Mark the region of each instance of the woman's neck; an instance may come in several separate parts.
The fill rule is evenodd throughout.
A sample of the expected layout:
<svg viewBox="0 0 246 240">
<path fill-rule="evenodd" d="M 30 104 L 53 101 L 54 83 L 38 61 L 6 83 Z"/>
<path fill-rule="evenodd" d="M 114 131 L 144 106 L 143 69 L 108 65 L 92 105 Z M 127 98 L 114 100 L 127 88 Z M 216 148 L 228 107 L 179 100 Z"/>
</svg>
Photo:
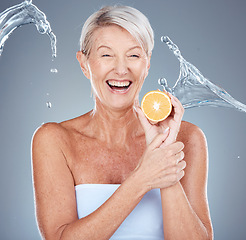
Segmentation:
<svg viewBox="0 0 246 240">
<path fill-rule="evenodd" d="M 118 110 L 111 109 L 104 105 L 97 99 L 95 102 L 95 107 L 91 114 L 91 119 L 90 123 L 93 128 L 96 137 L 110 145 L 114 146 L 115 145 L 124 145 L 128 143 L 132 139 L 139 136 L 143 135 L 143 130 L 135 111 L 132 105 L 127 108 Z"/>
</svg>

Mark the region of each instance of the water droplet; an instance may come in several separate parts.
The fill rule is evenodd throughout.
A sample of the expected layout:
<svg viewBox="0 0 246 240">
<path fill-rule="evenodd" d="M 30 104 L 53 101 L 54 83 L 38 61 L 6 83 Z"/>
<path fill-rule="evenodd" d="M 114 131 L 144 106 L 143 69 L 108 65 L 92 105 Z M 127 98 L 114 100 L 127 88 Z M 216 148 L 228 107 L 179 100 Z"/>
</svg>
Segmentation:
<svg viewBox="0 0 246 240">
<path fill-rule="evenodd" d="M 165 86 L 166 80 L 165 78 L 161 78 L 159 79 L 158 80 L 158 84 L 164 86 Z"/>
<path fill-rule="evenodd" d="M 47 93 L 45 94 L 48 96 L 51 94 Z"/>
<path fill-rule="evenodd" d="M 52 106 L 51 102 L 46 102 L 46 106 L 49 108 L 53 107 Z"/>
<path fill-rule="evenodd" d="M 55 68 L 53 68 L 49 71 L 52 73 L 58 73 L 58 70 Z"/>
<path fill-rule="evenodd" d="M 24 1 L 28 4 L 31 4 L 32 2 L 32 0 L 26 0 Z"/>
<path fill-rule="evenodd" d="M 168 36 L 162 36 L 161 39 L 161 41 L 165 43 L 170 42 L 170 40 Z"/>
<path fill-rule="evenodd" d="M 240 156 L 237 156 L 238 159 L 240 159 Z"/>
</svg>

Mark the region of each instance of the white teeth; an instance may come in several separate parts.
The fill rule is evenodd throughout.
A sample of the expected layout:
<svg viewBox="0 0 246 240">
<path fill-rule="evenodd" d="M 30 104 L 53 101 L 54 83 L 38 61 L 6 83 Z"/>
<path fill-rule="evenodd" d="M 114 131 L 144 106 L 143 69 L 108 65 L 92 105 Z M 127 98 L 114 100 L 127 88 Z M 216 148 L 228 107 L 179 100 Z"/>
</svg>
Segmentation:
<svg viewBox="0 0 246 240">
<path fill-rule="evenodd" d="M 108 84 L 111 86 L 120 87 L 128 87 L 130 85 L 130 81 L 117 81 L 111 80 L 109 82 L 108 80 Z"/>
</svg>

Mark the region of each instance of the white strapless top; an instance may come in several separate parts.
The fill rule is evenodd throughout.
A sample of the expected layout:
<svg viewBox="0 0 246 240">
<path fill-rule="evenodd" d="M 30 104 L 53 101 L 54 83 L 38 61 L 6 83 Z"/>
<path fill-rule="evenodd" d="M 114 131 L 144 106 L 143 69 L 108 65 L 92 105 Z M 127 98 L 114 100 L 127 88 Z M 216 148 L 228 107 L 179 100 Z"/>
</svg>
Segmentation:
<svg viewBox="0 0 246 240">
<path fill-rule="evenodd" d="M 162 210 L 160 193 L 160 189 L 154 189 L 145 194 L 145 195 L 139 203 L 121 225 L 110 239 L 111 240 L 143 240 L 141 239 L 150 240 L 163 240 L 164 238 L 163 229 Z M 77 206 L 77 210 L 79 219 L 84 217 L 88 215 L 94 211 L 102 205 L 116 190 L 120 185 L 118 184 L 83 184 L 75 186 Z"/>
</svg>

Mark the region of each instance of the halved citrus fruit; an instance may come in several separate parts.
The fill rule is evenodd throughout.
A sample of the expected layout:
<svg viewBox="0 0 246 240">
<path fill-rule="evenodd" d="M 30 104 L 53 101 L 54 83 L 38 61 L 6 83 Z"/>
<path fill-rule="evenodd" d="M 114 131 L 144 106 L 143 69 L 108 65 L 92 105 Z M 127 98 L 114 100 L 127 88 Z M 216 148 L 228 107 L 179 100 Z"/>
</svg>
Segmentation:
<svg viewBox="0 0 246 240">
<path fill-rule="evenodd" d="M 172 110 L 172 106 L 170 97 L 164 92 L 157 90 L 147 92 L 144 96 L 141 103 L 141 108 L 146 117 L 150 120 L 151 123 L 156 123 L 165 120 L 170 114 Z"/>
</svg>

